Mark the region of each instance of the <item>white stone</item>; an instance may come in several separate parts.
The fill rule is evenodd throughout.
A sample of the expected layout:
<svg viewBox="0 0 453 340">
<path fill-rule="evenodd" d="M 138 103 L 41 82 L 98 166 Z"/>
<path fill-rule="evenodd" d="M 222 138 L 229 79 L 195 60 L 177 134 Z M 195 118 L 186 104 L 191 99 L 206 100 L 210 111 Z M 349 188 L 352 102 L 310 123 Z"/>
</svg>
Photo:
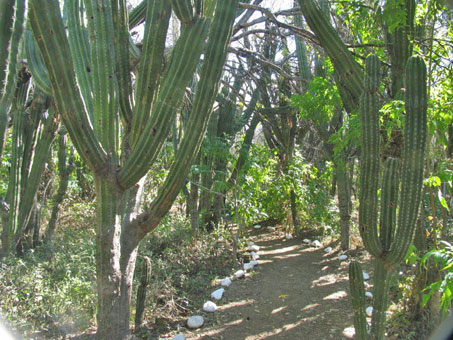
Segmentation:
<svg viewBox="0 0 453 340">
<path fill-rule="evenodd" d="M 244 271 L 247 271 L 253 268 L 255 266 L 251 263 L 244 263 L 243 266 Z"/>
<path fill-rule="evenodd" d="M 291 240 L 289 239 L 293 239 L 293 235 L 291 234 L 287 234 L 286 237 L 286 239 Z"/>
<path fill-rule="evenodd" d="M 193 329 L 201 327 L 204 323 L 204 319 L 203 317 L 199 315 L 197 315 L 189 317 L 187 323 L 188 327 Z"/>
<path fill-rule="evenodd" d="M 206 301 L 203 306 L 203 310 L 206 312 L 215 312 L 217 310 L 217 306 L 214 302 L 210 301 Z"/>
<path fill-rule="evenodd" d="M 319 247 L 323 246 L 322 245 L 320 242 L 321 241 L 316 240 L 312 242 L 312 246 Z"/>
<path fill-rule="evenodd" d="M 171 340 L 186 340 L 186 338 L 184 334 L 181 333 L 177 335 Z"/>
<path fill-rule="evenodd" d="M 245 271 L 243 270 L 239 270 L 234 273 L 234 277 L 239 278 L 243 277 L 245 275 Z"/>
<path fill-rule="evenodd" d="M 370 318 L 372 315 L 373 311 L 373 307 L 369 306 L 370 307 L 367 307 L 365 311 L 366 311 L 366 313 Z"/>
<path fill-rule="evenodd" d="M 349 257 L 348 256 L 344 254 L 337 257 L 339 258 L 337 259 L 341 260 L 345 260 Z"/>
<path fill-rule="evenodd" d="M 373 298 L 373 294 L 372 293 L 367 291 L 366 293 L 365 291 L 365 296 L 371 299 Z"/>
<path fill-rule="evenodd" d="M 253 260 L 256 260 L 260 258 L 260 257 L 256 252 L 252 251 L 251 253 L 250 251 L 250 254 Z"/>
<path fill-rule="evenodd" d="M 254 266 L 256 266 L 260 263 L 256 260 L 252 260 L 254 261 L 250 261 L 250 265 L 251 264 Z"/>
<path fill-rule="evenodd" d="M 255 252 L 259 251 L 260 247 L 257 245 L 253 244 L 248 247 L 248 251 L 252 251 Z"/>
<path fill-rule="evenodd" d="M 304 239 L 303 242 L 307 244 L 310 244 L 311 242 L 312 241 L 308 239 Z"/>
<path fill-rule="evenodd" d="M 326 247 L 324 250 L 324 252 L 328 253 L 332 251 L 332 247 Z"/>
<path fill-rule="evenodd" d="M 363 279 L 365 280 L 369 280 L 370 278 L 369 274 L 368 274 L 365 272 L 363 272 Z"/>
<path fill-rule="evenodd" d="M 220 300 L 222 297 L 225 290 L 224 288 L 220 288 L 211 293 L 211 298 L 216 300 Z"/>
<path fill-rule="evenodd" d="M 257 224 L 259 225 L 255 225 L 254 228 L 256 229 L 260 229 L 261 227 L 261 225 Z"/>
<path fill-rule="evenodd" d="M 275 227 L 271 226 L 267 226 L 267 229 L 273 231 L 277 230 L 276 229 Z"/>
<path fill-rule="evenodd" d="M 225 287 L 229 287 L 232 283 L 231 279 L 227 277 L 228 278 L 223 279 L 221 282 L 221 286 Z"/>
</svg>

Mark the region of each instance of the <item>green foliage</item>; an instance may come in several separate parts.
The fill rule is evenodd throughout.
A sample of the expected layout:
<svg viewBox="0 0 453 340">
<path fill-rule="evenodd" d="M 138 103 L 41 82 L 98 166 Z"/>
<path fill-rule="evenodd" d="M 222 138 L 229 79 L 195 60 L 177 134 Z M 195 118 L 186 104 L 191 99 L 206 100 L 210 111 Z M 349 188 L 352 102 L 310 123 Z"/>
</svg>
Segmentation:
<svg viewBox="0 0 453 340">
<path fill-rule="evenodd" d="M 34 251 L 32 250 L 23 258 L 19 259 L 11 257 L 6 258 L 0 269 L 0 293 L 2 297 L 0 301 L 1 313 L 15 330 L 28 336 L 38 330 L 47 329 L 52 337 L 59 338 L 68 333 L 85 329 L 91 326 L 96 311 L 95 276 L 95 260 L 94 231 L 85 229 L 75 230 L 66 229 L 64 236 L 59 239 L 52 255 L 46 249 L 38 248 Z"/>
<path fill-rule="evenodd" d="M 329 77 L 323 77 L 315 76 L 307 85 L 308 90 L 303 94 L 298 94 L 291 96 L 290 103 L 293 107 L 297 107 L 300 111 L 301 117 L 312 121 L 317 125 L 328 123 L 332 118 L 336 110 L 342 106 L 340 96 L 336 84 L 330 81 Z M 327 65 L 328 73 L 331 75 L 333 73 L 330 61 L 326 59 L 325 64 Z"/>
<path fill-rule="evenodd" d="M 400 26 L 406 24 L 406 13 L 404 3 L 405 5 L 405 0 L 395 0 L 391 1 L 387 1 L 383 14 L 383 18 L 387 26 L 390 33 Z"/>
<path fill-rule="evenodd" d="M 271 154 L 265 146 L 253 145 L 249 157 L 249 167 L 247 175 L 240 181 L 240 201 L 239 208 L 241 216 L 245 217 L 247 225 L 264 219 L 273 218 L 283 220 L 286 216 L 290 198 L 289 194 L 290 190 L 294 190 L 297 198 L 296 203 L 299 216 L 303 224 L 311 227 L 316 226 L 332 225 L 334 218 L 331 207 L 334 203 L 328 194 L 332 173 L 332 165 L 328 162 L 321 171 L 314 165 L 303 160 L 302 156 L 296 151 L 289 164 L 287 173 L 283 174 L 278 170 L 279 160 L 277 154 Z"/>
<path fill-rule="evenodd" d="M 384 130 L 387 137 L 387 139 L 391 140 L 392 133 L 395 129 L 401 131 L 404 125 L 405 109 L 404 101 L 398 100 L 393 100 L 386 103 L 381 107 L 380 111 L 380 118 L 381 130 Z"/>
<path fill-rule="evenodd" d="M 435 282 L 431 284 L 423 290 L 425 292 L 422 299 L 423 305 L 426 305 L 433 293 L 437 291 L 441 292 L 441 304 L 440 306 L 444 315 L 448 313 L 453 297 L 453 245 L 445 241 L 440 242 L 445 246 L 442 248 L 434 249 L 426 253 L 420 261 L 420 266 L 425 266 L 428 260 L 431 260 L 440 270 L 442 274 L 442 280 Z"/>
</svg>

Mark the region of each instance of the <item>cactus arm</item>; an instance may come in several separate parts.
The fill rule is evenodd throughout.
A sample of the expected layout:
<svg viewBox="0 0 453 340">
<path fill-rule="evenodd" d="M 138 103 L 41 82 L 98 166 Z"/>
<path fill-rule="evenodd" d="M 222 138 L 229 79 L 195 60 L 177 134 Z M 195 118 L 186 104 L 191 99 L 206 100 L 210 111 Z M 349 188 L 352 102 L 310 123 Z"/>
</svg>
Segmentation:
<svg viewBox="0 0 453 340">
<path fill-rule="evenodd" d="M 135 27 L 139 25 L 145 20 L 147 8 L 147 0 L 143 0 L 130 12 L 129 17 L 129 29 L 133 29 Z"/>
<path fill-rule="evenodd" d="M 27 61 L 30 72 L 32 75 L 32 80 L 37 86 L 37 87 L 47 95 L 51 95 L 51 85 L 48 77 L 48 73 L 36 44 L 34 41 L 31 30 L 27 30 L 25 33 L 25 39 L 24 44 Z"/>
<path fill-rule="evenodd" d="M 147 18 L 143 42 L 143 50 L 136 82 L 135 105 L 132 121 L 130 138 L 132 148 L 136 144 L 142 134 L 146 123 L 149 119 L 153 101 L 157 90 L 157 85 L 162 69 L 162 64 L 164 55 L 165 43 L 171 12 L 171 8 L 168 2 L 163 0 L 149 2 L 149 6 L 147 6 Z"/>
<path fill-rule="evenodd" d="M 405 98 L 406 118 L 404 130 L 404 140 L 401 176 L 402 177 L 398 219 L 398 226 L 392 246 L 386 260 L 393 264 L 397 264 L 403 260 L 413 239 L 418 211 L 421 200 L 421 196 L 423 183 L 424 161 L 426 148 L 427 124 L 427 80 L 426 67 L 422 58 L 418 56 L 409 58 L 406 70 L 406 91 Z"/>
<path fill-rule="evenodd" d="M 218 2 L 211 27 L 204 60 L 191 113 L 190 113 L 185 133 L 174 162 L 163 186 L 148 210 L 138 216 L 130 223 L 129 228 L 134 229 L 141 234 L 145 234 L 156 228 L 161 219 L 170 208 L 181 187 L 185 182 L 187 174 L 193 162 L 197 155 L 210 118 L 212 107 L 218 91 L 222 70 L 227 54 L 227 49 L 232 33 L 232 27 L 235 17 L 238 0 L 225 0 Z"/>
<path fill-rule="evenodd" d="M 305 42 L 302 38 L 296 35 L 295 37 L 296 45 L 296 52 L 299 72 L 301 77 L 305 82 L 311 80 L 312 76 L 309 64 Z M 304 24 L 301 15 L 298 14 L 294 16 L 294 23 L 296 27 L 303 28 Z M 295 8 L 298 4 L 298 0 L 294 0 L 293 4 Z"/>
<path fill-rule="evenodd" d="M 113 48 L 114 34 L 111 3 L 107 1 L 85 0 L 85 7 L 87 12 L 89 37 L 91 48 L 91 62 L 93 77 L 93 95 L 94 99 L 93 116 L 93 123 L 95 132 L 103 146 L 109 154 L 115 155 L 118 150 L 118 127 L 116 85 L 116 78 L 114 61 L 116 56 Z"/>
<path fill-rule="evenodd" d="M 34 153 L 33 161 L 29 176 L 28 176 L 24 190 L 23 196 L 20 202 L 18 221 L 18 227 L 15 236 L 16 244 L 22 236 L 30 218 L 37 191 L 41 180 L 41 176 L 45 168 L 46 162 L 48 161 L 52 143 L 54 141 L 59 124 L 59 118 L 56 114 L 54 108 L 50 108 L 48 117 L 44 122 L 36 143 L 36 149 Z M 37 107 L 37 111 L 41 108 Z"/>
<path fill-rule="evenodd" d="M 384 163 L 384 173 L 382 181 L 381 202 L 380 229 L 380 239 L 384 252 L 388 252 L 394 237 L 396 222 L 396 208 L 398 200 L 398 196 L 400 180 L 400 159 L 388 158 Z"/>
<path fill-rule="evenodd" d="M 365 307 L 365 292 L 363 280 L 363 274 L 361 266 L 358 262 L 353 261 L 349 265 L 349 276 L 350 292 L 354 319 L 355 335 L 355 339 L 360 340 L 367 340 L 367 325 Z"/>
<path fill-rule="evenodd" d="M 360 191 L 359 222 L 359 229 L 366 248 L 371 254 L 377 257 L 381 256 L 382 252 L 382 247 L 379 241 L 377 230 L 377 212 L 378 200 L 377 193 L 379 181 L 379 172 L 380 168 L 379 155 L 379 104 L 377 95 L 377 91 L 379 87 L 379 66 L 380 62 L 377 56 L 369 56 L 366 61 L 366 68 L 367 74 L 365 78 L 365 85 L 363 93 L 360 99 L 361 119 L 361 144 L 362 146 L 360 160 Z"/>
<path fill-rule="evenodd" d="M 35 39 L 40 49 L 44 63 L 47 68 L 52 86 L 52 92 L 58 112 L 62 115 L 63 120 L 74 144 L 84 160 L 91 168 L 96 173 L 100 172 L 107 160 L 107 156 L 94 132 L 75 81 L 75 76 L 72 65 L 72 59 L 69 46 L 60 13 L 58 0 L 29 0 L 29 21 Z"/>
<path fill-rule="evenodd" d="M 336 75 L 336 80 L 339 86 L 344 107 L 349 113 L 358 107 L 359 99 L 362 92 L 362 84 L 363 74 L 358 63 L 354 59 L 354 58 L 340 38 L 317 3 L 313 0 L 299 0 L 300 7 L 308 24 L 313 31 L 333 63 Z"/>
<path fill-rule="evenodd" d="M 121 118 L 126 130 L 129 130 L 130 123 L 132 118 L 132 106 L 131 102 L 132 98 L 132 85 L 130 76 L 131 72 L 129 51 L 130 37 L 128 27 L 128 20 L 125 0 L 116 0 L 112 2 L 112 13 L 115 32 L 114 33 L 114 44 L 116 63 L 116 70 L 118 85 L 118 92 Z"/>
<path fill-rule="evenodd" d="M 192 0 L 170 0 L 173 10 L 178 19 L 183 23 L 186 24 L 190 23 L 194 18 L 193 11 L 193 7 L 191 1 Z"/>
<path fill-rule="evenodd" d="M 8 62 L 5 75 L 3 68 L 1 71 L 1 78 L 5 78 L 5 83 L 1 82 L 0 85 L 0 159 L 3 152 L 4 139 L 8 123 L 8 111 L 13 99 L 17 81 L 16 81 L 19 44 L 24 27 L 25 0 L 16 0 L 15 5 L 12 33 L 7 32 L 2 35 L 2 43 L 4 39 L 5 45 L 0 45 L 3 50 L 7 45 L 8 49 L 8 54 L 7 59 L 3 63 Z M 8 27 L 12 20 L 8 15 L 12 9 L 7 10 L 0 17 L 1 23 L 5 31 L 11 27 Z M 6 6 L 11 5 L 11 1 L 4 5 Z M 6 16 L 3 20 L 2 16 Z M 0 67 L 4 66 L 2 63 Z"/>
<path fill-rule="evenodd" d="M 118 174 L 118 181 L 122 187 L 127 188 L 135 184 L 147 171 L 149 166 L 155 159 L 159 153 L 161 147 L 170 130 L 172 123 L 181 104 L 186 87 L 192 77 L 200 58 L 206 36 L 208 32 L 208 23 L 207 19 L 200 18 L 195 24 L 186 26 L 176 44 L 173 50 L 168 67 L 163 76 L 159 93 L 155 101 L 151 117 L 147 120 L 140 138 L 136 144 L 131 154 Z"/>
<path fill-rule="evenodd" d="M 82 22 L 83 18 L 83 13 L 80 2 L 84 0 L 74 0 L 72 1 L 65 1 L 64 4 L 68 20 L 68 40 L 71 51 L 73 57 L 74 69 L 88 114 L 90 115 L 90 119 L 93 119 L 93 114 L 94 110 L 93 105 L 93 82 L 92 69 L 93 67 L 91 61 L 90 48 L 88 40 L 87 31 Z"/>
<path fill-rule="evenodd" d="M 8 62 L 5 85 L 1 88 L 0 97 L 1 102 L 6 102 L 9 106 L 13 98 L 16 85 L 17 67 L 19 46 L 22 35 L 24 28 L 25 4 L 25 0 L 16 0 L 15 4 L 14 15 L 14 21 L 9 46 Z"/>
<path fill-rule="evenodd" d="M 14 6 L 15 0 L 5 0 L 0 2 L 0 13 L 3 13 L 0 17 L 0 46 L 3 46 L 0 50 L 0 89 L 2 89 L 4 82 L 6 74 L 9 49 L 4 47 L 9 46 L 12 32 L 12 28 L 14 16 Z"/>
</svg>

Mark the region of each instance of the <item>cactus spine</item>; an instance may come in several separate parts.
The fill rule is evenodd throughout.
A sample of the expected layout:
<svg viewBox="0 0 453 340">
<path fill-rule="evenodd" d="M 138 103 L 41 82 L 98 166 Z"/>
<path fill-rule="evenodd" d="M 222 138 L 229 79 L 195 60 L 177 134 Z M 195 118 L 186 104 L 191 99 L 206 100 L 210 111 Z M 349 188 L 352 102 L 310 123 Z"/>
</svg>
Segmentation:
<svg viewBox="0 0 453 340">
<path fill-rule="evenodd" d="M 391 278 L 395 268 L 405 257 L 415 232 L 416 220 L 421 199 L 426 138 L 427 131 L 426 122 L 427 101 L 426 80 L 426 69 L 423 59 L 419 57 L 410 57 L 406 67 L 406 119 L 404 131 L 404 142 L 402 166 L 399 160 L 390 158 L 385 161 L 384 166 L 385 170 L 382 182 L 380 224 L 379 233 L 377 222 L 377 192 L 379 180 L 379 134 L 378 115 L 379 107 L 377 95 L 379 84 L 379 59 L 375 56 L 367 57 L 364 90 L 360 102 L 362 125 L 361 186 L 360 194 L 359 227 L 366 249 L 376 258 L 374 283 L 374 295 L 371 339 L 383 340 L 385 328 L 385 315 Z M 355 326 L 359 334 L 363 328 L 364 319 L 360 315 L 360 311 L 354 305 L 364 301 L 357 298 L 360 288 L 351 282 L 351 290 L 355 315 Z M 358 279 L 357 264 L 350 264 L 350 280 L 354 282 Z M 396 216 L 396 208 L 398 201 L 398 192 L 401 177 L 401 189 L 398 216 Z M 366 335 L 361 335 L 360 339 L 366 339 Z"/>
<path fill-rule="evenodd" d="M 146 299 L 147 290 L 151 277 L 151 262 L 148 257 L 144 256 L 144 260 L 142 266 L 142 275 L 140 280 L 140 284 L 137 291 L 136 313 L 135 316 L 135 331 L 139 330 L 142 325 L 143 321 L 143 316 Z"/>
</svg>

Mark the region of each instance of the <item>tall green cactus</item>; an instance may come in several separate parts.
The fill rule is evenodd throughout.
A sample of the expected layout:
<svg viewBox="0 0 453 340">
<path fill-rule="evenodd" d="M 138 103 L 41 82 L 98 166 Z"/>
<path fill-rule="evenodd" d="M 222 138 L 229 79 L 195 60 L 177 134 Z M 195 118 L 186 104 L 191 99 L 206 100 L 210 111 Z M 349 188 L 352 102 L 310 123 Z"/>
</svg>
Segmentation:
<svg viewBox="0 0 453 340">
<path fill-rule="evenodd" d="M 359 229 L 366 248 L 376 259 L 374 278 L 374 295 L 371 338 L 377 340 L 383 339 L 385 328 L 385 318 L 392 275 L 397 265 L 404 259 L 414 235 L 418 211 L 421 200 L 427 128 L 426 118 L 427 106 L 426 69 L 423 59 L 419 57 L 409 57 L 406 68 L 406 118 L 404 132 L 404 144 L 402 165 L 398 159 L 388 158 L 383 165 L 385 169 L 381 187 L 379 228 L 377 221 L 378 192 L 380 167 L 379 140 L 379 102 L 377 94 L 380 82 L 379 75 L 379 60 L 377 56 L 369 56 L 366 62 L 366 74 L 363 92 L 360 103 L 362 128 L 361 133 L 362 151 L 360 163 L 361 167 L 360 188 Z M 364 318 L 358 316 L 356 307 L 355 326 L 361 340 L 367 338 L 362 333 Z M 353 300 L 358 288 L 351 283 L 351 292 Z M 358 264 L 351 264 L 350 273 L 356 273 Z M 399 200 L 398 217 L 396 213 L 399 187 L 401 187 Z M 354 281 L 358 279 L 357 275 L 351 275 L 349 280 Z"/>
<path fill-rule="evenodd" d="M 199 150 L 217 93 L 237 6 L 238 0 L 211 2 L 203 14 L 203 1 L 174 0 L 143 1 L 128 19 L 125 0 L 100 1 L 94 0 L 65 0 L 64 5 L 66 14 L 64 23 L 57 0 L 28 0 L 28 10 L 30 27 L 47 73 L 52 98 L 78 152 L 94 174 L 97 197 L 97 230 L 98 338 L 122 339 L 128 337 L 131 289 L 138 244 L 145 235 L 156 228 L 169 209 L 185 182 L 188 171 Z M 191 112 L 174 162 L 165 181 L 151 205 L 144 212 L 141 203 L 143 179 L 162 148 L 180 108 L 188 84 L 200 63 L 202 52 L 204 56 Z M 171 10 L 181 22 L 181 35 L 169 53 L 165 55 L 167 32 Z M 131 41 L 129 28 L 145 19 L 143 46 L 139 54 Z M 205 15 L 215 9 L 214 15 Z M 135 71 L 135 79 L 130 75 Z"/>
</svg>

